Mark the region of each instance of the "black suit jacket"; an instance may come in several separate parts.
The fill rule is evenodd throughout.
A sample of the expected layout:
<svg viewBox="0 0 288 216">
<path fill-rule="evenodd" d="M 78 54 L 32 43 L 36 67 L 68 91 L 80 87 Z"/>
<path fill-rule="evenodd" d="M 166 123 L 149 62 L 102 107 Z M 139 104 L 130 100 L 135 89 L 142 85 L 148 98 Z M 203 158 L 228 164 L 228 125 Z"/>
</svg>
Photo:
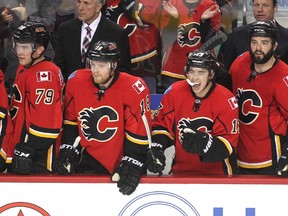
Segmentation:
<svg viewBox="0 0 288 216">
<path fill-rule="evenodd" d="M 85 62 L 86 61 L 82 62 L 81 51 L 81 33 L 82 21 L 76 18 L 63 23 L 59 27 L 58 32 L 58 36 L 55 53 L 54 62 L 61 70 L 65 80 L 67 80 L 68 76 L 73 72 L 78 69 L 85 67 Z M 130 72 L 131 63 L 130 50 L 129 39 L 127 34 L 124 29 L 115 23 L 109 20 L 102 15 L 99 24 L 93 37 L 87 52 L 88 53 L 91 48 L 93 44 L 100 40 L 110 41 L 116 43 L 120 52 L 120 60 L 119 67 L 120 71 Z"/>
<path fill-rule="evenodd" d="M 241 54 L 249 50 L 249 29 L 252 24 L 252 23 L 246 25 L 235 28 L 232 31 L 229 38 L 223 46 L 224 61 L 225 69 L 229 70 L 231 65 L 236 58 Z M 276 24 L 278 31 L 279 38 L 278 42 L 278 46 L 275 53 L 276 56 L 285 62 L 288 63 L 288 42 L 287 44 L 288 36 L 288 29 L 285 28 L 278 23 L 276 23 Z"/>
</svg>

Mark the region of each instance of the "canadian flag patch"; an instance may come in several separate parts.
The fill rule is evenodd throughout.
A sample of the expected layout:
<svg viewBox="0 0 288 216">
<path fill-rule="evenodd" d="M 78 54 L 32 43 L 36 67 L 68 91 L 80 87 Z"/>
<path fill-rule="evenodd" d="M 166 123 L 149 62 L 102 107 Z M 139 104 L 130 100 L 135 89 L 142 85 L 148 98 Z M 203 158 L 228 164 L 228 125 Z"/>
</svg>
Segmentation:
<svg viewBox="0 0 288 216">
<path fill-rule="evenodd" d="M 285 83 L 288 88 L 288 76 L 286 76 L 283 80 Z"/>
<path fill-rule="evenodd" d="M 133 84 L 132 88 L 133 87 L 135 91 L 139 94 L 145 90 L 145 86 L 144 85 L 141 81 L 142 80 L 138 80 Z"/>
<path fill-rule="evenodd" d="M 233 110 L 237 108 L 238 108 L 238 106 L 237 99 L 234 97 L 236 96 L 233 97 L 229 99 L 228 100 L 228 101 L 230 105 Z"/>
<path fill-rule="evenodd" d="M 36 77 L 37 75 L 37 82 L 42 82 L 47 81 L 51 82 L 52 80 L 52 76 L 50 71 L 39 71 L 41 72 L 37 72 Z"/>
</svg>

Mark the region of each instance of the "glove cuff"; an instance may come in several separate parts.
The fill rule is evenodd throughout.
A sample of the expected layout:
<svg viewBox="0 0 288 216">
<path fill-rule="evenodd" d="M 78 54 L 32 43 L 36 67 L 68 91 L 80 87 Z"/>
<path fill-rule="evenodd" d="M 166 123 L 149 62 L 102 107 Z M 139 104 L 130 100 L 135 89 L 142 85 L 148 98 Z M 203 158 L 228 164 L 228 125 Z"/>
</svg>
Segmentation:
<svg viewBox="0 0 288 216">
<path fill-rule="evenodd" d="M 62 144 L 60 147 L 59 156 L 61 153 L 66 160 L 67 158 L 70 163 L 77 163 L 80 159 L 81 155 L 79 150 L 78 149 L 73 147 L 72 145 L 66 144 Z"/>
<path fill-rule="evenodd" d="M 60 150 L 70 150 L 68 151 L 73 150 L 76 154 L 77 156 L 78 154 L 79 156 L 80 152 L 77 148 L 75 148 L 71 145 L 67 144 L 63 144 L 60 146 Z"/>
<path fill-rule="evenodd" d="M 151 150 L 155 150 L 162 151 L 164 152 L 165 150 L 165 146 L 159 143 L 153 142 L 151 145 Z"/>
<path fill-rule="evenodd" d="M 35 154 L 35 150 L 30 146 L 25 143 L 20 143 L 16 144 L 14 151 L 14 155 L 21 157 L 29 158 L 33 158 L 33 157 Z"/>
<path fill-rule="evenodd" d="M 207 142 L 205 146 L 203 146 L 203 150 L 204 154 L 207 154 L 208 153 L 211 148 L 212 150 L 213 144 L 213 136 L 211 134 L 207 133 L 206 133 L 208 137 L 208 138 Z"/>
<path fill-rule="evenodd" d="M 129 156 L 123 156 L 121 162 L 126 164 L 129 165 L 130 165 L 140 170 L 143 170 L 145 166 L 145 163 L 143 162 L 141 162 L 136 159 Z"/>
<path fill-rule="evenodd" d="M 121 0 L 119 5 L 123 8 L 123 10 L 129 14 L 130 16 L 135 17 L 133 16 L 134 14 L 134 13 L 137 9 L 137 3 L 133 0 Z"/>
</svg>

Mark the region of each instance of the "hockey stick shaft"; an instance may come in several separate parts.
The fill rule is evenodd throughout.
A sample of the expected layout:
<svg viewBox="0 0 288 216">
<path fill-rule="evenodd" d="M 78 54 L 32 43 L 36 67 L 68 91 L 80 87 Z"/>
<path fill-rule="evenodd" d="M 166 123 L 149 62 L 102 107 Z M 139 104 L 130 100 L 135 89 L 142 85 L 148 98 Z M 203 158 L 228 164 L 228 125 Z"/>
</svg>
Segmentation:
<svg viewBox="0 0 288 216">
<path fill-rule="evenodd" d="M 142 115 L 141 115 L 143 123 L 144 123 L 145 128 L 148 140 L 149 148 L 150 150 L 152 146 L 152 141 L 151 134 L 147 118 L 146 117 L 144 111 Z M 151 155 L 154 161 L 158 164 L 162 166 L 162 164 L 159 160 L 159 159 L 154 156 L 153 151 L 151 151 Z"/>
<path fill-rule="evenodd" d="M 226 34 L 227 33 L 225 33 L 221 31 L 220 31 L 217 33 L 212 37 L 205 42 L 204 43 L 199 49 L 199 51 L 204 51 L 204 52 L 214 48 L 218 45 L 219 45 L 225 42 L 228 38 Z"/>
<path fill-rule="evenodd" d="M 79 145 L 81 138 L 82 137 L 78 136 L 75 138 L 75 140 L 73 144 L 73 148 L 77 148 L 78 144 Z"/>
</svg>

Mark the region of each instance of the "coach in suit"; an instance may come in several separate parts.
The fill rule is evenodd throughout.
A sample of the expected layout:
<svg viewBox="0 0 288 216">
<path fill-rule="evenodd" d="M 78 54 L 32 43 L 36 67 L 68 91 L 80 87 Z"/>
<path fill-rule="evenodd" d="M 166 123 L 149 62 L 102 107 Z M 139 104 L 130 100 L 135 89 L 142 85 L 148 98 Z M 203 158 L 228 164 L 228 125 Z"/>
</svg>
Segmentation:
<svg viewBox="0 0 288 216">
<path fill-rule="evenodd" d="M 102 15 L 101 10 L 105 3 L 105 0 L 77 0 L 77 18 L 65 22 L 60 25 L 58 31 L 58 37 L 56 45 L 55 57 L 54 60 L 55 64 L 59 66 L 63 74 L 65 80 L 67 80 L 68 76 L 77 69 L 84 68 L 86 64 L 86 55 L 94 43 L 101 40 L 115 42 L 120 50 L 120 58 L 119 69 L 122 71 L 130 72 L 131 59 L 130 54 L 130 48 L 128 36 L 124 29 L 119 26 Z M 86 35 L 86 29 L 87 25 L 91 28 L 92 38 L 87 51 L 83 59 L 82 56 L 83 42 Z"/>
<path fill-rule="evenodd" d="M 277 10 L 277 4 L 276 0 L 252 0 L 253 6 L 253 13 L 256 20 L 274 20 L 278 30 L 278 46 L 275 53 L 276 56 L 288 64 L 288 42 L 287 44 L 288 36 L 288 30 L 282 26 L 275 20 L 274 15 Z M 249 50 L 249 30 L 251 23 L 246 25 L 238 27 L 233 29 L 228 41 L 223 45 L 224 53 L 224 61 L 225 69 L 229 70 L 230 66 L 237 57 L 244 52 Z"/>
</svg>

